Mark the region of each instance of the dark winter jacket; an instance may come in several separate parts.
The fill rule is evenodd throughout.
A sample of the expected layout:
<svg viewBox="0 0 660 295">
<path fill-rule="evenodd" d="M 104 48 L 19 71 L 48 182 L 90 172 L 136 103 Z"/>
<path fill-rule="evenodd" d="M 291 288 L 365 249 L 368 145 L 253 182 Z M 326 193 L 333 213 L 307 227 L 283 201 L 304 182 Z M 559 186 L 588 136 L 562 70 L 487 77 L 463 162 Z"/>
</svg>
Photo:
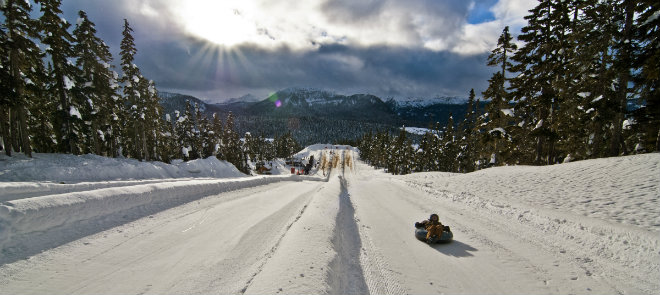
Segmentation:
<svg viewBox="0 0 660 295">
<path fill-rule="evenodd" d="M 416 228 L 424 228 L 427 230 L 429 230 L 432 226 L 437 225 L 442 225 L 443 224 L 438 221 L 425 220 L 421 222 L 418 222 L 415 224 Z"/>
</svg>

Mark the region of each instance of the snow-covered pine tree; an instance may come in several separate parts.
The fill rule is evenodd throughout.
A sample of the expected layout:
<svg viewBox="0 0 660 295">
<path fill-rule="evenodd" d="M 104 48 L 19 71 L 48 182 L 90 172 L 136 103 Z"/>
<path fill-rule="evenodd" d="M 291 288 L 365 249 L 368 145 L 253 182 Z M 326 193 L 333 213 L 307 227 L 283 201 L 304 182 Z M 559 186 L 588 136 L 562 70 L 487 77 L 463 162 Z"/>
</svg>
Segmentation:
<svg viewBox="0 0 660 295">
<path fill-rule="evenodd" d="M 217 113 L 213 113 L 213 120 L 211 124 L 211 129 L 214 135 L 213 137 L 214 143 L 213 149 L 213 153 L 217 158 L 222 160 L 226 159 L 224 155 L 221 147 L 222 143 L 223 129 L 223 125 L 222 121 L 220 117 Z"/>
<path fill-rule="evenodd" d="M 36 21 L 30 18 L 31 7 L 30 2 L 18 0 L 3 1 L 2 10 L 4 21 L 1 28 L 2 32 L 0 39 L 3 56 L 0 60 L 2 64 L 3 91 L 0 95 L 0 133 L 3 139 L 3 146 L 6 154 L 11 156 L 12 150 L 21 151 L 31 158 L 32 150 L 29 133 L 27 112 L 32 103 L 26 93 L 26 88 L 30 81 L 35 82 L 39 80 L 36 72 L 39 68 L 37 65 L 42 63 L 41 58 L 41 51 L 34 41 L 40 37 Z"/>
<path fill-rule="evenodd" d="M 508 80 L 506 74 L 510 71 L 513 66 L 510 61 L 510 57 L 517 51 L 517 45 L 512 42 L 512 38 L 507 25 L 499 37 L 497 46 L 491 53 L 488 58 L 488 65 L 493 66 L 498 68 L 498 72 L 494 73 L 489 82 L 489 86 L 483 94 L 484 98 L 490 100 L 486 108 L 488 115 L 488 120 L 486 123 L 486 132 L 482 134 L 482 143 L 488 147 L 484 151 L 491 155 L 494 154 L 501 164 L 505 164 L 508 159 L 508 152 L 510 148 L 510 137 L 508 133 L 510 122 L 513 120 L 511 107 L 509 103 L 511 98 L 506 89 Z"/>
<path fill-rule="evenodd" d="M 198 103 L 194 103 L 193 126 L 194 126 L 192 139 L 191 146 L 192 147 L 191 154 L 191 159 L 197 159 L 202 157 L 203 151 L 203 132 L 202 128 L 201 123 L 204 117 L 202 112 Z"/>
<path fill-rule="evenodd" d="M 567 25 L 564 19 L 568 16 L 565 1 L 542 0 L 536 7 L 530 10 L 531 14 L 524 17 L 529 23 L 521 29 L 522 32 L 517 39 L 526 43 L 511 57 L 517 64 L 512 67 L 512 72 L 521 73 L 516 77 L 510 80 L 513 91 L 513 98 L 517 101 L 516 108 L 523 114 L 528 114 L 529 117 L 521 118 L 525 123 L 524 127 L 530 129 L 529 135 L 536 139 L 535 156 L 534 163 L 556 163 L 555 144 L 557 140 L 556 117 L 559 107 L 560 93 L 556 89 L 557 82 L 565 75 L 563 71 L 564 63 L 563 53 L 565 49 Z"/>
<path fill-rule="evenodd" d="M 154 81 L 149 80 L 142 76 L 140 76 L 139 90 L 141 105 L 140 114 L 139 118 L 143 126 L 142 139 L 143 159 L 148 160 L 152 160 L 157 159 L 158 152 L 156 149 L 158 145 L 158 131 L 163 123 L 161 115 L 163 113 L 163 109 L 159 102 L 160 98 L 158 95 Z"/>
<path fill-rule="evenodd" d="M 192 110 L 192 107 L 189 100 L 186 100 L 185 110 L 183 114 L 177 113 L 176 124 L 176 129 L 178 148 L 180 153 L 178 156 L 182 157 L 186 161 L 194 159 L 191 152 L 195 134 L 195 129 Z"/>
<path fill-rule="evenodd" d="M 459 147 L 458 166 L 459 172 L 471 172 L 475 170 L 474 164 L 477 145 L 477 139 L 474 128 L 476 121 L 475 96 L 474 88 L 469 91 L 467 109 L 463 121 L 459 126 L 461 136 L 458 143 Z"/>
<path fill-rule="evenodd" d="M 50 90 L 58 100 L 57 114 L 55 122 L 59 148 L 61 152 L 77 154 L 83 152 L 85 124 L 80 111 L 86 103 L 79 91 L 79 85 L 75 85 L 80 74 L 78 69 L 73 65 L 73 60 L 76 56 L 73 43 L 75 39 L 68 30 L 71 25 L 62 17 L 61 4 L 61 0 L 40 0 L 42 15 L 38 21 L 43 35 L 43 44 L 47 46 L 46 51 L 52 63 L 53 76 L 55 80 Z"/>
<path fill-rule="evenodd" d="M 640 135 L 640 144 L 645 151 L 660 151 L 660 92 L 659 88 L 660 84 L 660 43 L 660 7 L 655 0 L 641 0 L 637 7 L 639 15 L 635 32 L 635 37 L 637 45 L 634 66 L 639 69 L 634 74 L 634 82 L 640 99 L 645 105 L 635 112 L 635 129 Z"/>
<path fill-rule="evenodd" d="M 159 133 L 157 145 L 158 153 L 157 158 L 161 161 L 168 163 L 179 156 L 179 151 L 176 139 L 175 120 L 171 114 L 165 114 L 162 124 L 159 125 Z"/>
<path fill-rule="evenodd" d="M 614 46 L 613 50 L 617 53 L 616 58 L 613 65 L 614 67 L 616 83 L 616 94 L 612 101 L 612 106 L 614 110 L 614 118 L 612 132 L 612 138 L 610 142 L 610 147 L 609 156 L 617 156 L 628 152 L 624 142 L 623 127 L 623 123 L 628 112 L 627 107 L 628 98 L 631 92 L 629 85 L 633 68 L 633 58 L 634 26 L 635 11 L 637 10 L 638 0 L 618 0 L 613 6 L 614 10 L 620 12 L 615 16 L 619 24 L 620 30 L 616 32 Z"/>
<path fill-rule="evenodd" d="M 49 91 L 49 82 L 54 80 L 49 78 L 48 74 L 52 70 L 46 70 L 42 62 L 38 62 L 32 66 L 36 72 L 31 79 L 29 79 L 25 89 L 25 93 L 29 98 L 29 106 L 28 127 L 31 137 L 30 141 L 34 151 L 42 153 L 50 153 L 57 152 L 57 142 L 56 133 L 53 124 L 54 117 L 56 114 L 57 100 L 52 97 Z"/>
<path fill-rule="evenodd" d="M 116 156 L 113 146 L 114 130 L 119 129 L 118 122 L 115 118 L 115 113 L 119 111 L 117 101 L 118 97 L 115 73 L 111 64 L 113 60 L 109 47 L 96 34 L 95 24 L 89 20 L 87 14 L 83 11 L 78 11 L 79 18 L 73 33 L 77 41 L 74 50 L 77 54 L 76 66 L 81 70 L 77 83 L 80 87 L 81 93 L 87 102 L 81 110 L 84 119 L 91 123 L 89 131 L 87 145 L 90 151 L 99 155 Z"/>
<path fill-rule="evenodd" d="M 222 139 L 223 145 L 223 153 L 229 163 L 231 163 L 239 170 L 248 173 L 247 168 L 245 164 L 245 156 L 243 152 L 242 144 L 239 137 L 234 128 L 234 116 L 232 112 L 229 112 L 228 116 L 224 125 L 224 131 Z"/>
<path fill-rule="evenodd" d="M 458 147 L 457 143 L 455 139 L 455 133 L 453 117 L 451 113 L 450 113 L 448 121 L 443 133 L 442 139 L 440 142 L 440 146 L 442 147 L 440 160 L 440 170 L 447 172 L 456 172 L 457 161 L 458 153 Z"/>
<path fill-rule="evenodd" d="M 216 145 L 218 141 L 217 139 L 218 135 L 216 133 L 213 129 L 212 122 L 208 121 L 210 120 L 200 112 L 198 120 L 201 139 L 201 157 L 206 158 L 214 155 Z"/>
<path fill-rule="evenodd" d="M 434 162 L 438 159 L 434 155 L 435 151 L 434 138 L 436 135 L 431 131 L 427 131 L 420 140 L 418 150 L 415 154 L 416 170 L 418 172 L 432 171 Z"/>
<path fill-rule="evenodd" d="M 134 63 L 134 57 L 137 52 L 134 39 L 132 35 L 133 30 L 130 25 L 127 19 L 124 19 L 122 35 L 123 37 L 120 45 L 121 67 L 123 73 L 120 80 L 123 87 L 123 95 L 121 104 L 125 108 L 120 117 L 120 121 L 123 122 L 122 131 L 122 149 L 127 154 L 135 158 L 141 158 L 142 154 L 140 142 L 140 127 L 139 114 L 140 94 L 139 90 L 140 74 L 139 69 Z"/>
</svg>

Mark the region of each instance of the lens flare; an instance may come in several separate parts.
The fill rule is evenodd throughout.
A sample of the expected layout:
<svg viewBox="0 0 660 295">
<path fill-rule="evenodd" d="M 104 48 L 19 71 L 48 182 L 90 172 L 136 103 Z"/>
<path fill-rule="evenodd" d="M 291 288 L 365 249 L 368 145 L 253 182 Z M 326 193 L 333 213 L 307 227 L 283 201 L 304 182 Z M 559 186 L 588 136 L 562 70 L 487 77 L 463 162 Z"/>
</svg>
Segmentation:
<svg viewBox="0 0 660 295">
<path fill-rule="evenodd" d="M 281 107 L 282 103 L 280 100 L 276 100 L 278 101 L 275 101 L 275 105 L 277 108 Z"/>
</svg>

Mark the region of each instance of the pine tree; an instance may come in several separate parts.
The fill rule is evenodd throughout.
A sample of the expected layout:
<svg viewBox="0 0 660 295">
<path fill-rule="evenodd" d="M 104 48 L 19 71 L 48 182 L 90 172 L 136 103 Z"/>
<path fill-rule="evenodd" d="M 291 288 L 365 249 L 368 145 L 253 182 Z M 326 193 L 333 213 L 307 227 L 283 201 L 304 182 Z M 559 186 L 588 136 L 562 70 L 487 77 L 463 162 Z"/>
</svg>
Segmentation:
<svg viewBox="0 0 660 295">
<path fill-rule="evenodd" d="M 641 0 L 637 8 L 640 15 L 637 21 L 635 36 L 638 46 L 635 52 L 635 58 L 634 67 L 641 69 L 635 73 L 634 78 L 636 90 L 640 95 L 640 100 L 644 103 L 644 107 L 640 108 L 635 114 L 636 122 L 635 128 L 640 135 L 640 141 L 641 149 L 648 151 L 660 151 L 660 92 L 659 88 L 660 84 L 660 44 L 660 6 L 656 1 L 648 0 Z"/>
<path fill-rule="evenodd" d="M 176 112 L 176 128 L 178 148 L 180 152 L 180 156 L 186 161 L 190 160 L 195 159 L 191 153 L 195 135 L 195 129 L 193 117 L 192 112 L 192 107 L 189 100 L 186 100 L 185 110 L 183 114 Z"/>
<path fill-rule="evenodd" d="M 222 137 L 223 149 L 223 155 L 225 156 L 225 160 L 233 165 L 242 172 L 247 173 L 248 168 L 245 164 L 245 156 L 243 152 L 243 148 L 239 137 L 234 128 L 234 116 L 231 111 L 228 116 L 224 125 L 224 132 Z"/>
<path fill-rule="evenodd" d="M 625 153 L 627 153 L 624 141 L 622 126 L 627 112 L 627 106 L 628 96 L 631 91 L 629 88 L 629 83 L 631 79 L 633 49 L 632 44 L 634 32 L 633 24 L 635 11 L 637 8 L 637 0 L 623 0 L 614 7 L 623 13 L 618 16 L 621 23 L 621 29 L 620 33 L 615 35 L 617 40 L 615 48 L 617 54 L 614 66 L 616 75 L 617 87 L 616 95 L 613 101 L 615 118 L 613 122 L 612 137 L 610 144 L 610 156 L 617 156 L 621 154 L 621 149 Z"/>
<path fill-rule="evenodd" d="M 123 36 L 120 47 L 121 63 L 123 74 L 121 81 L 123 84 L 123 93 L 124 105 L 128 108 L 124 115 L 126 119 L 125 131 L 123 136 L 128 150 L 131 156 L 140 159 L 147 160 L 151 159 L 156 145 L 157 135 L 161 119 L 160 115 L 159 98 L 153 82 L 142 76 L 138 67 L 133 63 L 137 50 L 134 39 L 132 35 L 133 30 L 126 19 L 124 19 Z M 194 158 L 199 157 L 199 151 L 194 149 Z M 192 115 L 189 119 L 193 119 Z"/>
<path fill-rule="evenodd" d="M 521 73 L 510 81 L 513 89 L 513 98 L 518 102 L 516 106 L 522 113 L 531 114 L 525 121 L 525 128 L 531 128 L 530 135 L 536 138 L 535 158 L 534 163 L 556 163 L 555 144 L 557 140 L 557 111 L 559 110 L 561 89 L 556 88 L 566 73 L 563 70 L 566 64 L 564 53 L 566 43 L 568 39 L 567 34 L 570 24 L 567 20 L 568 16 L 566 1 L 543 0 L 524 18 L 528 21 L 528 25 L 522 28 L 522 34 L 518 36 L 519 41 L 524 41 L 525 45 L 516 52 L 512 58 L 518 64 L 513 67 L 511 71 Z"/>
<path fill-rule="evenodd" d="M 38 72 L 33 76 L 35 80 L 30 79 L 26 85 L 26 94 L 30 97 L 28 122 L 28 127 L 30 131 L 31 143 L 34 151 L 42 153 L 50 153 L 57 152 L 57 141 L 55 129 L 53 123 L 57 110 L 57 101 L 48 90 L 51 84 L 50 81 L 55 81 L 48 75 L 53 69 L 46 70 L 40 61 L 32 67 Z"/>
<path fill-rule="evenodd" d="M 113 59 L 108 46 L 96 35 L 95 24 L 88 19 L 87 14 L 83 11 L 78 11 L 79 19 L 73 33 L 77 41 L 74 49 L 78 56 L 75 64 L 81 71 L 77 84 L 81 87 L 81 93 L 87 102 L 81 110 L 84 119 L 90 122 L 87 139 L 88 150 L 100 155 L 110 155 L 115 156 L 112 145 L 113 130 L 120 129 L 114 117 L 118 111 L 116 100 L 118 99 L 117 88 L 112 63 Z"/>
<path fill-rule="evenodd" d="M 58 100 L 58 113 L 56 121 L 58 136 L 59 151 L 76 154 L 82 153 L 83 143 L 84 122 L 80 111 L 83 107 L 84 101 L 78 90 L 78 85 L 75 84 L 79 75 L 78 70 L 69 59 L 75 58 L 73 47 L 74 38 L 68 30 L 71 25 L 61 17 L 62 12 L 60 8 L 61 0 L 42 0 L 40 1 L 42 15 L 39 22 L 44 36 L 42 41 L 47 47 L 46 51 L 50 56 L 52 64 L 53 76 L 55 80 L 50 90 Z"/>
<path fill-rule="evenodd" d="M 213 128 L 212 122 L 209 121 L 207 117 L 202 115 L 200 119 L 198 119 L 199 123 L 199 127 L 201 138 L 202 147 L 201 156 L 203 158 L 207 158 L 215 155 L 215 147 L 218 141 L 216 139 L 216 134 Z"/>
<path fill-rule="evenodd" d="M 213 119 L 211 128 L 213 133 L 213 139 L 214 143 L 213 150 L 213 154 L 219 159 L 226 159 L 222 153 L 221 145 L 223 133 L 223 125 L 221 120 L 217 113 L 213 113 Z"/>
<path fill-rule="evenodd" d="M 448 122 L 444 130 L 442 139 L 440 143 L 441 147 L 441 166 L 440 170 L 448 172 L 457 172 L 457 160 L 459 151 L 455 136 L 454 124 L 453 117 L 450 112 Z"/>
<path fill-rule="evenodd" d="M 464 118 L 459 127 L 459 132 L 461 136 L 459 143 L 458 168 L 459 172 L 471 172 L 475 170 L 474 164 L 475 160 L 476 145 L 477 139 L 475 133 L 476 114 L 475 97 L 474 89 L 471 89 L 468 98 L 467 109 Z"/>
<path fill-rule="evenodd" d="M 2 9 L 5 21 L 2 26 L 0 40 L 3 53 L 1 70 L 3 78 L 2 86 L 3 90 L 0 96 L 0 132 L 3 136 L 5 153 L 10 157 L 12 150 L 21 151 L 28 156 L 32 156 L 32 148 L 29 135 L 27 110 L 31 103 L 25 89 L 30 81 L 38 81 L 37 65 L 41 64 L 41 52 L 33 40 L 40 38 L 36 21 L 30 18 L 31 7 L 29 1 L 13 0 L 6 0 Z"/>
<path fill-rule="evenodd" d="M 483 94 L 485 99 L 491 100 L 487 107 L 488 121 L 486 127 L 487 131 L 484 135 L 483 141 L 485 145 L 489 146 L 488 152 L 496 157 L 503 156 L 509 148 L 509 143 L 510 139 L 507 130 L 509 129 L 511 118 L 507 114 L 511 112 L 509 103 L 510 99 L 510 95 L 506 90 L 507 79 L 506 75 L 513 66 L 510 61 L 510 57 L 514 54 L 517 49 L 517 45 L 512 42 L 512 37 L 509 32 L 509 27 L 506 26 L 499 38 L 497 46 L 488 57 L 488 65 L 498 67 L 499 71 L 493 74 L 489 82 L 489 87 Z M 502 163 L 507 161 L 505 156 Z"/>
</svg>

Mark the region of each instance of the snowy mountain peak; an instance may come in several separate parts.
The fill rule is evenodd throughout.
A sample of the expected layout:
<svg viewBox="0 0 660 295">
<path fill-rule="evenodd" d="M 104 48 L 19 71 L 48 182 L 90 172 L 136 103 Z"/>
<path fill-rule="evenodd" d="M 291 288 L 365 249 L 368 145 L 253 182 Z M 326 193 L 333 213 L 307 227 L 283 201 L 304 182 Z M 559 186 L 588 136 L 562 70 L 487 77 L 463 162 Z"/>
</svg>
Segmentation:
<svg viewBox="0 0 660 295">
<path fill-rule="evenodd" d="M 252 103 L 257 102 L 262 100 L 262 99 L 251 94 L 247 94 L 237 98 L 231 98 L 223 102 L 219 103 L 220 104 L 224 104 L 243 103 Z"/>
<path fill-rule="evenodd" d="M 467 101 L 467 99 L 459 97 L 440 96 L 433 98 L 418 98 L 392 99 L 389 100 L 394 101 L 398 106 L 425 107 L 437 104 L 454 105 L 465 104 Z"/>
</svg>

